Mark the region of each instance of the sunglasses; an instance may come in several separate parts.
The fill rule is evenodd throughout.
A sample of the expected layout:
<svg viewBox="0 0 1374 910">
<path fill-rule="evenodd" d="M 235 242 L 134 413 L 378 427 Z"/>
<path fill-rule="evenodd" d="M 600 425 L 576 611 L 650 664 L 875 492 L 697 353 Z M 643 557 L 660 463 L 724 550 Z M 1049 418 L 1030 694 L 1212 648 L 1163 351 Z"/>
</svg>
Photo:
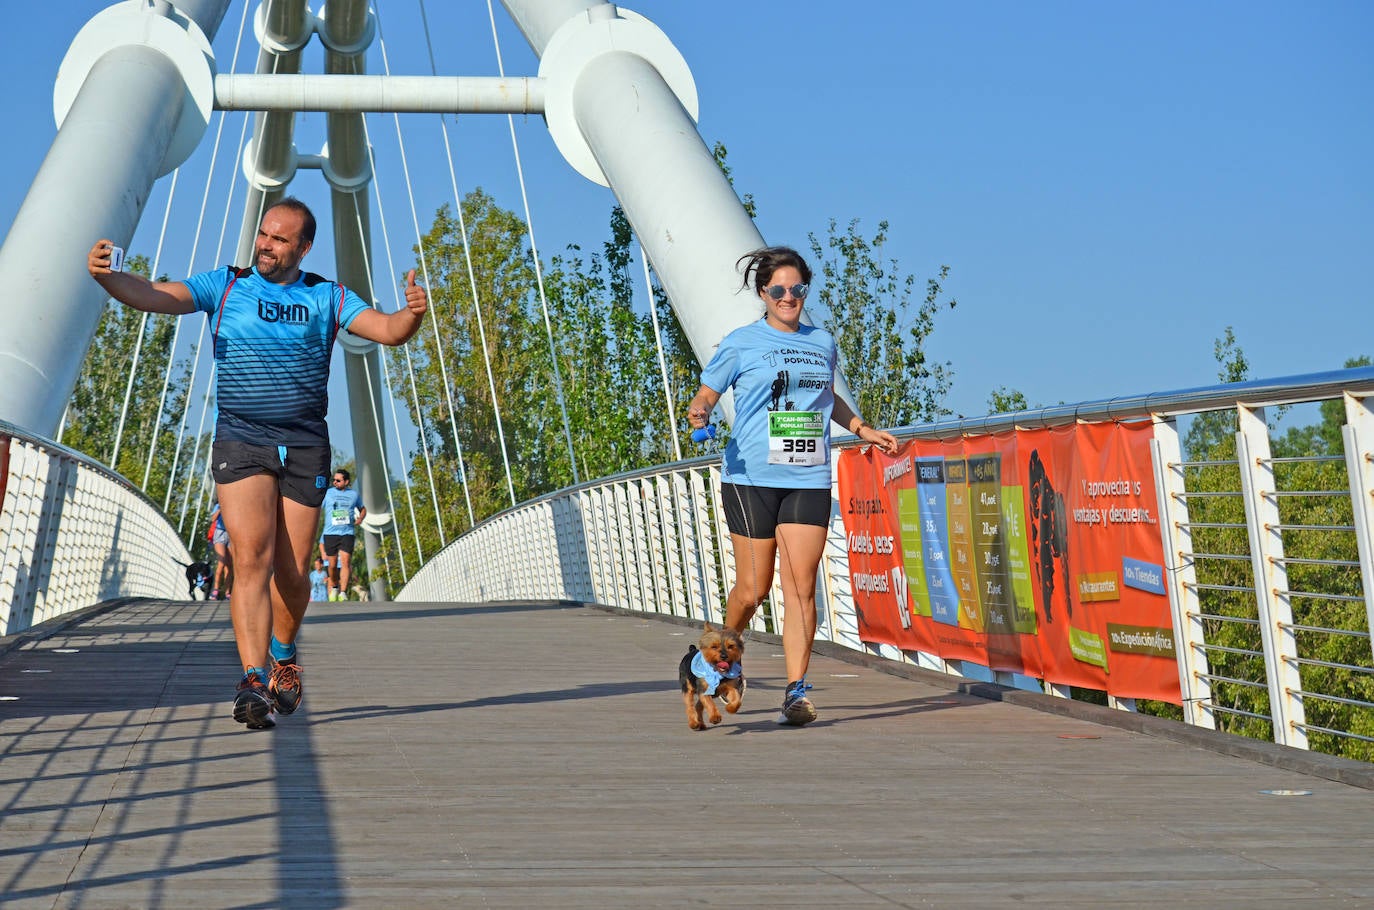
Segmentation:
<svg viewBox="0 0 1374 910">
<path fill-rule="evenodd" d="M 348 481 L 346 479 L 337 477 L 332 479 L 334 483 L 347 483 Z"/>
<path fill-rule="evenodd" d="M 781 301 L 789 291 L 794 299 L 804 299 L 809 291 L 809 285 L 804 283 L 799 283 L 788 288 L 781 285 L 772 285 L 762 289 L 769 297 L 776 301 Z"/>
</svg>

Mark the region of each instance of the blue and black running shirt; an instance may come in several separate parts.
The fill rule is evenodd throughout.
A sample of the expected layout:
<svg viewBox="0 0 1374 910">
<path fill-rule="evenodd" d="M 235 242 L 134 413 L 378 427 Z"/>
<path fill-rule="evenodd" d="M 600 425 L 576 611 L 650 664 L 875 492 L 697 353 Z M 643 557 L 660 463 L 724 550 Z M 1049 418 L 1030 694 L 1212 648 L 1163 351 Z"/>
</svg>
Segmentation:
<svg viewBox="0 0 1374 910">
<path fill-rule="evenodd" d="M 241 271 L 227 267 L 185 278 L 197 310 L 206 312 L 214 337 L 214 356 L 218 366 L 216 439 L 263 445 L 296 446 L 327 446 L 328 377 L 333 343 L 339 329 L 346 329 L 367 304 L 355 293 L 317 275 L 303 272 L 296 282 L 284 286 L 264 280 L 255 269 Z"/>
</svg>

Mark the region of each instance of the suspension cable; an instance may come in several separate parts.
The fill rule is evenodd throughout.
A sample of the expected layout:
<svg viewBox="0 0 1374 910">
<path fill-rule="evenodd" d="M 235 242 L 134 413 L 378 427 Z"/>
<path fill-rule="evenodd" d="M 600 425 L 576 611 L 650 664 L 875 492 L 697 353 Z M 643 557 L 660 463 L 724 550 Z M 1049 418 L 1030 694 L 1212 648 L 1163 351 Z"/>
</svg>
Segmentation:
<svg viewBox="0 0 1374 910">
<path fill-rule="evenodd" d="M 402 583 L 408 582 L 408 573 L 404 557 L 403 547 L 395 517 L 395 501 L 392 490 L 391 477 L 386 448 L 386 442 L 378 405 L 372 386 L 371 359 L 364 358 L 363 363 L 373 421 L 382 460 L 383 473 L 386 480 L 385 488 L 389 511 L 391 516 L 392 533 L 401 562 Z M 391 582 L 389 560 L 386 565 L 388 581 Z M 385 532 L 379 532 L 378 537 L 385 539 Z"/>
<path fill-rule="evenodd" d="M 117 462 L 123 435 L 129 406 L 141 356 L 142 345 L 149 314 L 143 311 L 139 323 L 139 329 L 122 406 L 112 453 L 109 458 L 109 466 L 117 472 Z M 163 218 L 151 270 L 154 281 L 157 274 L 171 210 L 175 197 L 180 170 L 179 167 L 173 171 Z"/>
<path fill-rule="evenodd" d="M 148 456 L 141 486 L 146 492 L 157 446 L 158 432 L 165 406 L 175 360 L 175 352 L 179 339 L 182 319 L 176 319 L 159 401 L 157 416 L 153 426 Z M 203 227 L 212 183 L 221 143 L 225 119 L 228 112 L 220 112 L 214 143 L 195 229 L 186 274 L 193 274 L 200 241 L 200 234 Z M 169 490 L 175 475 L 176 460 L 174 456 L 172 472 L 167 479 Z M 245 20 L 247 7 L 245 3 Z"/>
<path fill-rule="evenodd" d="M 441 544 L 445 543 L 441 512 L 438 502 L 428 438 L 425 432 L 409 341 L 403 347 L 406 368 L 411 390 L 411 398 L 415 411 L 415 426 L 423 455 L 431 492 Z M 422 566 L 425 560 L 419 533 L 409 468 L 400 472 L 405 487 L 418 561 Z M 378 182 L 375 178 L 372 182 L 378 208 L 378 216 L 383 236 L 383 244 L 387 257 L 389 274 L 398 275 L 393 257 L 387 224 Z M 388 353 L 384 345 L 379 350 L 381 354 L 383 375 L 388 378 L 387 389 L 391 407 L 393 429 L 399 454 L 404 460 L 405 448 L 401 439 L 395 400 L 389 381 Z M 370 137 L 367 142 L 370 165 L 375 175 L 376 170 Z M 363 127 L 367 136 L 366 119 Z"/>
<path fill-rule="evenodd" d="M 205 338 L 208 327 L 208 319 L 202 323 L 191 353 L 192 370 L 187 385 L 187 393 L 178 430 L 177 444 L 163 506 L 164 513 L 168 509 L 185 441 L 185 434 Z M 215 376 L 213 359 L 206 388 L 201 400 L 200 427 L 193 447 L 192 460 L 187 469 L 187 490 L 182 504 L 178 530 L 183 527 L 189 500 L 190 489 L 194 482 L 196 460 L 199 456 L 201 437 Z M 232 170 L 230 184 L 227 191 L 214 260 L 221 261 L 233 196 Z M 245 1 L 230 67 L 232 72 L 237 69 L 250 3 Z M 246 141 L 249 116 L 245 111 L 233 162 L 240 161 Z M 222 116 L 219 127 L 220 132 L 225 125 Z M 216 146 L 218 150 L 220 139 L 217 131 Z"/>
<path fill-rule="evenodd" d="M 513 116 L 508 114 L 508 124 L 530 245 L 543 318 L 549 340 L 551 361 L 554 373 L 556 393 L 562 414 L 564 431 L 574 485 L 580 482 L 556 348 L 554 342 L 542 270 L 523 172 L 523 168 Z M 505 72 L 492 1 L 487 0 L 487 4 L 499 76 L 504 78 Z"/>
<path fill-rule="evenodd" d="M 438 501 L 428 437 L 425 432 L 409 340 L 403 347 L 406 371 L 409 381 L 418 439 L 424 459 L 441 546 L 445 543 L 441 509 Z M 390 371 L 386 346 L 379 346 L 383 377 L 386 381 L 385 387 L 391 411 L 392 423 L 398 454 L 404 463 L 405 449 L 400 433 L 400 422 L 396 407 L 396 397 L 390 385 Z M 425 556 L 419 532 L 409 467 L 403 465 L 404 469 L 399 472 L 404 485 L 418 562 L 423 565 Z M 386 218 L 378 180 L 372 182 L 390 275 L 397 275 Z M 403 548 L 400 540 L 399 523 L 395 518 L 394 500 L 390 500 L 398 550 L 405 576 Z M 367 124 L 364 118 L 364 129 L 370 166 L 376 174 L 376 164 Z M 396 305 L 400 307 L 399 294 Z M 393 285 L 393 294 L 398 293 Z"/>
<path fill-rule="evenodd" d="M 376 432 L 389 510 L 394 517 L 395 504 L 391 488 L 391 475 L 381 413 L 374 393 L 370 359 L 365 354 L 362 358 L 373 426 Z M 376 285 L 369 245 L 364 234 L 364 227 L 357 190 L 348 194 L 353 203 L 355 220 L 359 234 L 364 269 L 372 296 L 376 299 Z M 401 557 L 403 580 L 408 580 L 400 538 L 393 518 L 392 525 L 398 551 Z M 380 350 L 384 345 L 377 345 L 375 349 Z M 399 299 L 397 310 L 402 308 Z M 384 538 L 384 533 L 377 536 Z"/>
<path fill-rule="evenodd" d="M 211 365 L 202 399 L 202 404 L 188 476 L 193 471 L 200 456 L 201 445 L 205 440 L 204 425 L 211 410 L 210 401 L 216 387 L 217 365 L 212 354 Z M 222 258 L 228 231 L 229 216 L 232 210 L 232 184 L 228 193 L 230 198 L 225 208 L 216 249 L 216 261 Z M 235 161 L 240 160 L 246 143 L 249 114 L 245 112 L 243 120 Z M 202 325 L 195 347 L 194 361 L 199 361 L 208 327 L 208 319 Z M 191 486 L 188 482 L 181 509 L 179 529 L 183 528 L 190 499 Z M 203 498 L 210 476 L 208 470 L 201 477 L 202 486 L 194 527 L 199 525 L 199 504 Z M 207 450 L 205 459 L 208 468 L 211 453 Z"/>
<path fill-rule="evenodd" d="M 657 306 L 650 271 L 650 267 L 646 250 L 640 241 L 639 245 L 649 302 L 649 307 L 656 343 L 657 355 L 665 397 L 668 433 L 673 445 L 674 458 L 677 462 L 682 460 L 681 446 L 677 431 L 677 424 L 673 399 L 671 392 L 659 321 L 657 315 Z"/>
<path fill-rule="evenodd" d="M 516 505 L 517 501 L 514 488 L 498 395 L 484 325 L 481 302 L 474 271 L 462 198 L 458 189 L 451 145 L 446 118 L 441 114 L 439 118 L 462 243 L 464 257 L 477 326 L 477 331 L 492 401 L 492 406 L 511 505 Z M 437 77 L 437 70 L 427 18 L 423 13 L 423 0 L 421 0 L 422 15 L 432 74 Z"/>
<path fill-rule="evenodd" d="M 185 521 L 196 478 L 193 474 L 200 459 L 200 449 L 204 436 L 204 426 L 206 417 L 210 410 L 209 401 L 214 382 L 216 370 L 216 364 L 212 363 L 207 379 L 207 386 L 202 398 L 202 406 L 190 463 L 188 467 L 188 481 L 185 487 L 179 516 L 178 527 L 179 532 L 185 529 Z M 211 460 L 207 451 L 205 462 L 207 466 Z"/>
<path fill-rule="evenodd" d="M 418 530 L 418 521 L 416 516 L 413 492 L 408 470 L 401 471 L 417 554 L 417 560 L 422 566 L 425 560 L 424 553 Z M 388 383 L 387 390 L 392 419 L 393 433 L 400 457 L 404 460 L 405 450 L 400 434 L 399 419 L 396 408 L 396 397 L 392 392 Z M 383 376 L 389 378 L 390 374 L 387 351 L 384 346 L 380 351 Z M 425 451 L 426 467 L 430 474 L 432 488 L 432 470 L 429 465 L 428 441 L 421 441 Z M 409 361 L 409 354 L 407 350 L 407 369 L 413 374 Z M 393 520 L 399 529 L 399 524 L 393 516 Z M 423 436 L 423 430 L 416 435 Z M 398 530 L 398 547 L 400 546 Z"/>
<path fill-rule="evenodd" d="M 469 527 L 476 525 L 458 431 L 458 426 L 440 334 L 437 310 L 434 306 L 436 295 L 431 294 L 430 307 L 436 309 L 434 319 L 436 348 L 454 442 L 459 461 L 460 478 L 469 517 Z M 426 287 L 433 290 L 423 236 L 420 228 L 403 135 L 398 114 L 392 114 L 395 127 L 403 173 L 410 205 L 411 218 L 417 239 L 421 269 Z M 390 75 L 389 63 L 380 18 L 378 16 L 378 38 L 385 74 Z"/>
<path fill-rule="evenodd" d="M 446 537 L 433 469 L 428 437 L 425 432 L 424 420 L 416 381 L 410 342 L 403 346 L 412 400 L 415 411 L 415 425 L 423 453 L 441 547 L 446 544 Z M 390 275 L 398 274 L 392 253 L 391 242 L 378 182 L 374 179 L 374 193 L 378 201 L 378 213 Z M 461 444 L 458 440 L 452 400 L 448 390 L 446 370 L 443 374 L 446 398 L 453 427 L 462 482 L 466 493 L 466 475 Z M 418 557 L 422 565 L 424 560 L 414 509 L 408 470 L 403 473 L 406 483 Z M 376 165 L 369 129 L 364 118 L 364 132 L 370 166 L 375 175 Z M 439 350 L 440 365 L 443 370 L 442 340 L 439 336 L 436 321 L 435 342 Z M 399 423 L 397 423 L 398 447 L 404 452 L 399 439 Z M 469 519 L 472 515 L 469 499 Z M 426 268 L 426 286 L 429 284 Z M 393 419 L 395 418 L 393 400 Z M 386 355 L 383 351 L 384 363 Z"/>
</svg>

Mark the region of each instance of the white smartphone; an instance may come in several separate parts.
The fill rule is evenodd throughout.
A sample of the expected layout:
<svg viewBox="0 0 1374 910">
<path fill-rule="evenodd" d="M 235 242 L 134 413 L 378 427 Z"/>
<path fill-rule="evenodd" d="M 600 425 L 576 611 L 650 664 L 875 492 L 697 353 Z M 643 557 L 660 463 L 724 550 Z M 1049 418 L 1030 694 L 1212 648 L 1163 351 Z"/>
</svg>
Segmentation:
<svg viewBox="0 0 1374 910">
<path fill-rule="evenodd" d="M 122 272 L 124 263 L 124 258 L 125 252 L 123 248 L 116 246 L 112 246 L 110 253 L 110 270 L 113 272 Z"/>
</svg>

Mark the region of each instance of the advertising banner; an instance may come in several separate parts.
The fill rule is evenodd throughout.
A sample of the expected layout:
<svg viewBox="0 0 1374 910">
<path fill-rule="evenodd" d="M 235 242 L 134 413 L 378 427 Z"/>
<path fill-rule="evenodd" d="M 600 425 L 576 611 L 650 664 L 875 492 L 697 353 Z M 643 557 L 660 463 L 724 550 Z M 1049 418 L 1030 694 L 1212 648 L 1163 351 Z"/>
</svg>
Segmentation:
<svg viewBox="0 0 1374 910">
<path fill-rule="evenodd" d="M 0 434 L 0 509 L 3 509 L 9 474 L 11 439 L 8 435 Z"/>
<path fill-rule="evenodd" d="M 873 447 L 845 449 L 838 458 L 839 492 L 861 639 L 1045 678 L 1052 683 L 1099 689 L 1117 696 L 1180 702 L 1150 449 L 1149 423 L 1081 425 L 940 442 L 912 441 L 890 456 Z"/>
</svg>

